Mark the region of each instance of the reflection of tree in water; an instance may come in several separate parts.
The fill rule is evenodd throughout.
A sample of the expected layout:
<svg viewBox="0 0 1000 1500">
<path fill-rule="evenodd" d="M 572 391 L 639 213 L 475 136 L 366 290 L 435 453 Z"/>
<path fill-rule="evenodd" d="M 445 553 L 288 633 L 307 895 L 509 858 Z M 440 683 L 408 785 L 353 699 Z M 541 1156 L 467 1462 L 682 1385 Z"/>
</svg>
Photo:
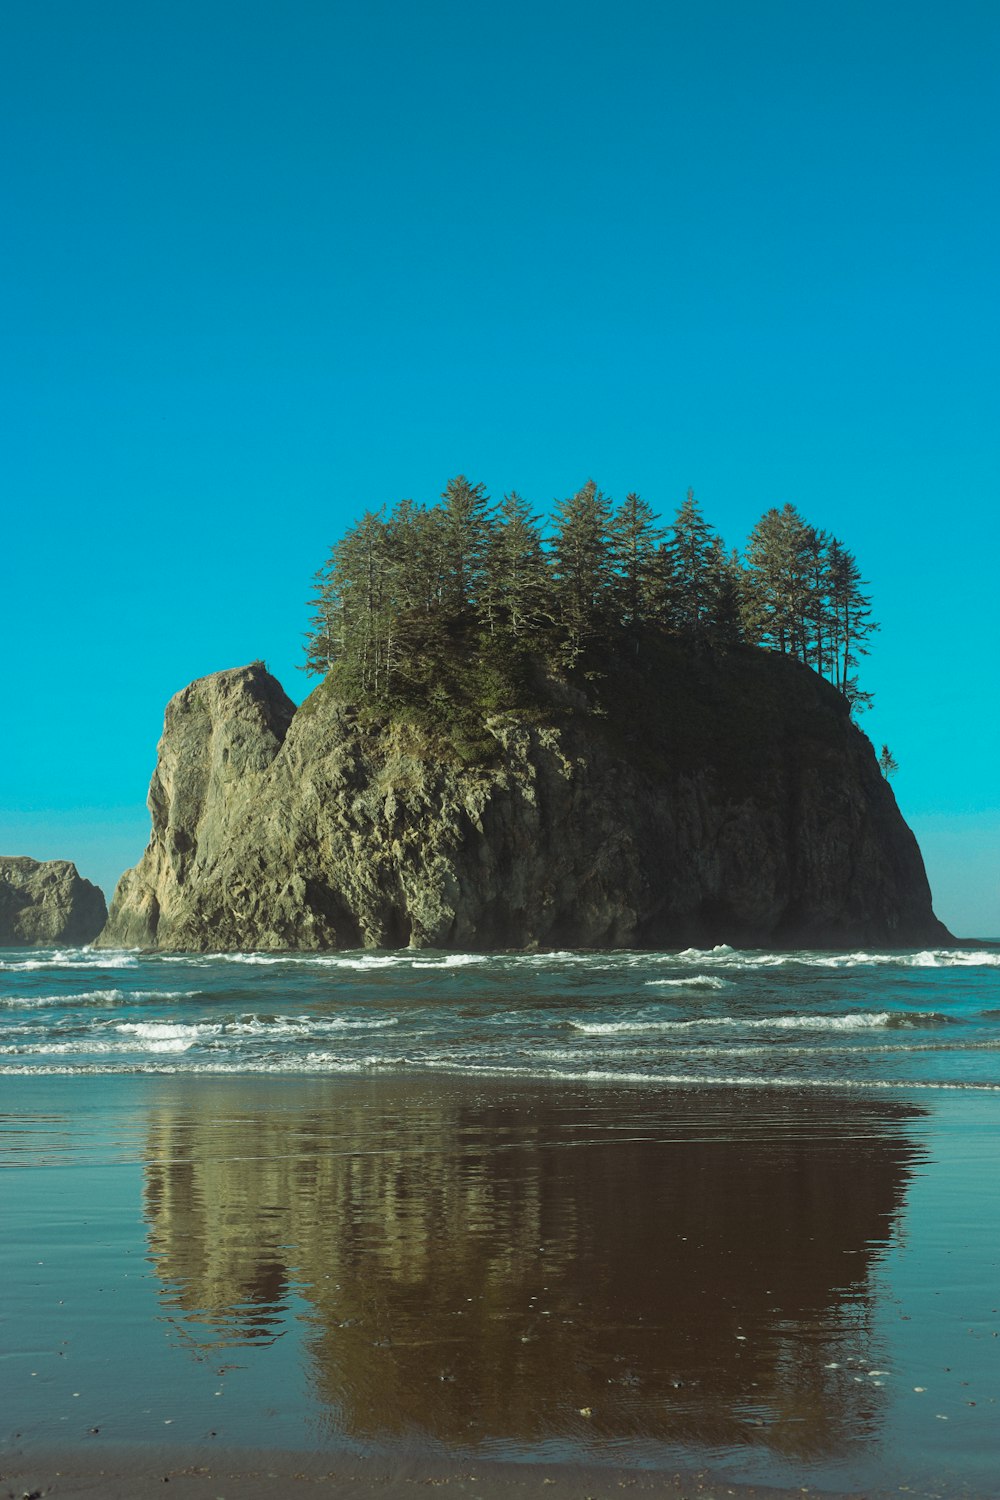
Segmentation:
<svg viewBox="0 0 1000 1500">
<path fill-rule="evenodd" d="M 336 1427 L 357 1436 L 420 1431 L 453 1443 L 489 1437 L 528 1442 L 559 1432 L 716 1444 L 762 1441 L 787 1453 L 830 1452 L 877 1427 L 880 1391 L 832 1363 L 876 1358 L 869 1340 L 875 1266 L 902 1205 L 915 1148 L 904 1127 L 913 1112 L 869 1102 L 710 1093 L 569 1093 L 534 1089 L 383 1080 L 303 1087 L 295 1108 L 263 1106 L 249 1095 L 198 1093 L 151 1119 L 146 1195 L 152 1252 L 170 1304 L 217 1328 L 225 1342 L 271 1337 L 286 1321 L 290 1286 L 311 1304 L 309 1346 L 315 1382 Z"/>
</svg>

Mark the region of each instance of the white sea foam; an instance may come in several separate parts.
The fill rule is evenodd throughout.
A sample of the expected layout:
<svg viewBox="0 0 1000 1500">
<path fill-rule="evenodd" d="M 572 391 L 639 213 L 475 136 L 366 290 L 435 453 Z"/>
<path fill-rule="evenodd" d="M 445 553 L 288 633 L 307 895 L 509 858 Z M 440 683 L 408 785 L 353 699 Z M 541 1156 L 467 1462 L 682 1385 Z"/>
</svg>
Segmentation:
<svg viewBox="0 0 1000 1500">
<path fill-rule="evenodd" d="M 578 965 L 587 964 L 608 965 L 624 957 L 631 956 L 612 953 L 588 953 L 565 950 L 552 950 L 543 952 L 524 954 L 509 954 L 504 956 L 512 961 L 530 967 L 553 965 Z"/>
<path fill-rule="evenodd" d="M 360 1019 L 347 1017 L 329 1017 L 320 1019 L 302 1018 L 301 1024 L 308 1030 L 333 1031 L 371 1031 L 391 1028 L 399 1025 L 399 1017 L 393 1016 L 379 1019 L 373 1018 Z"/>
<path fill-rule="evenodd" d="M 119 989 L 90 991 L 83 995 L 60 994 L 56 995 L 0 995 L 0 1006 L 13 1009 L 31 1009 L 57 1006 L 69 1008 L 76 1006 L 98 1006 L 121 1005 L 139 997 L 128 996 Z"/>
<path fill-rule="evenodd" d="M 479 966 L 485 963 L 491 963 L 495 961 L 491 954 L 449 954 L 443 960 L 433 959 L 415 961 L 415 967 L 434 968 L 460 968 L 472 966 Z"/>
<path fill-rule="evenodd" d="M 88 969 L 109 970 L 136 967 L 138 960 L 134 953 L 124 952 L 110 952 L 98 954 L 88 949 L 70 949 L 66 950 L 55 950 L 41 954 L 39 950 L 33 950 L 38 956 L 8 962 L 0 960 L 0 971 L 19 972 L 53 969 L 84 970 Z"/>
<path fill-rule="evenodd" d="M 688 978 L 655 979 L 644 981 L 647 987 L 662 987 L 690 989 L 706 989 L 719 990 L 729 987 L 732 982 L 713 976 L 696 974 Z"/>
<path fill-rule="evenodd" d="M 202 1035 L 216 1033 L 221 1028 L 196 1024 L 157 1022 L 144 1022 L 140 1023 L 117 1023 L 114 1030 L 122 1036 L 133 1037 L 142 1041 L 154 1042 L 171 1041 L 184 1041 L 190 1044 Z"/>
<path fill-rule="evenodd" d="M 388 1067 L 408 1067 L 408 1060 L 389 1058 L 381 1054 L 369 1054 L 365 1056 L 345 1059 L 341 1053 L 332 1053 L 318 1050 L 314 1050 L 304 1054 L 303 1063 L 308 1068 L 319 1068 L 345 1072 L 368 1071 Z"/>
<path fill-rule="evenodd" d="M 496 955 L 484 953 L 472 954 L 460 953 L 448 954 L 441 957 L 434 955 L 424 956 L 418 952 L 406 952 L 397 954 L 375 954 L 358 957 L 324 957 L 314 961 L 325 966 L 360 971 L 402 967 L 411 970 L 455 969 L 496 963 Z"/>
<path fill-rule="evenodd" d="M 793 951 L 779 953 L 750 950 L 736 950 L 723 943 L 709 950 L 690 948 L 675 955 L 676 961 L 683 963 L 710 963 L 724 968 L 747 969 L 793 966 L 838 969 L 895 966 L 904 968 L 1000 967 L 1000 953 L 987 950 L 942 949 L 917 951 L 828 953 Z"/>
<path fill-rule="evenodd" d="M 470 1066 L 443 1058 L 434 1061 L 432 1070 L 478 1076 L 537 1078 L 578 1083 L 636 1084 L 646 1086 L 682 1086 L 766 1089 L 773 1088 L 803 1090 L 912 1091 L 946 1090 L 951 1091 L 1000 1092 L 1000 1083 L 983 1081 L 880 1079 L 840 1077 L 820 1078 L 784 1074 L 766 1075 L 647 1072 L 594 1068 L 579 1071 L 554 1068 L 523 1069 L 515 1066 L 490 1064 Z"/>
<path fill-rule="evenodd" d="M 131 1039 L 127 1037 L 111 1040 L 100 1040 L 92 1037 L 60 1041 L 48 1040 L 19 1044 L 0 1046 L 0 1053 L 7 1055 L 38 1056 L 77 1056 L 85 1058 L 107 1056 L 111 1057 L 138 1052 L 184 1052 L 193 1044 L 194 1039 L 181 1036 L 164 1035 L 156 1037 Z"/>
<path fill-rule="evenodd" d="M 253 966 L 270 966 L 287 963 L 296 959 L 299 955 L 269 954 L 246 952 L 236 952 L 205 955 L 206 960 Z M 182 957 L 174 961 L 184 962 L 193 961 Z"/>
<path fill-rule="evenodd" d="M 163 1020 L 114 1023 L 114 1029 L 118 1034 L 143 1040 L 186 1039 L 190 1042 L 224 1039 L 262 1038 L 278 1041 L 297 1041 L 323 1035 L 350 1032 L 371 1032 L 392 1028 L 398 1024 L 397 1017 L 356 1019 L 348 1017 L 332 1017 L 314 1018 L 309 1016 L 264 1018 L 250 1015 L 243 1017 L 213 1021 L 177 1022 Z"/>
<path fill-rule="evenodd" d="M 419 950 L 402 950 L 391 953 L 340 953 L 284 952 L 276 953 L 236 952 L 200 955 L 164 955 L 160 961 L 185 965 L 204 966 L 209 963 L 223 963 L 248 966 L 269 966 L 288 965 L 298 968 L 340 969 L 361 972 L 389 969 L 450 969 L 496 963 L 497 955 L 490 953 L 472 953 L 424 954 Z"/>
<path fill-rule="evenodd" d="M 317 958 L 311 961 L 322 967 L 364 972 L 404 967 L 409 968 L 413 966 L 412 956 L 408 954 L 390 955 L 372 954 L 359 957 L 327 957 Z"/>
<path fill-rule="evenodd" d="M 121 992 L 113 992 L 121 995 L 124 1000 L 129 1001 L 144 1002 L 164 1000 L 170 1001 L 175 1000 L 191 1001 L 201 998 L 201 992 L 196 990 L 175 991 L 150 990 L 146 991 L 136 991 L 123 996 Z M 89 996 L 85 996 L 80 999 L 87 1000 Z"/>
<path fill-rule="evenodd" d="M 689 1031 L 707 1028 L 726 1028 L 735 1031 L 759 1030 L 778 1031 L 850 1032 L 886 1028 L 946 1024 L 946 1018 L 935 1013 L 908 1013 L 880 1011 L 831 1016 L 804 1015 L 800 1014 L 758 1018 L 744 1018 L 732 1016 L 699 1017 L 685 1020 L 655 1019 L 642 1015 L 610 1022 L 570 1021 L 570 1025 L 581 1032 L 597 1035 L 611 1035 L 616 1033 Z"/>
<path fill-rule="evenodd" d="M 922 967 L 1000 967 L 1000 953 L 983 950 L 936 950 L 931 952 L 922 952 L 914 955 L 912 960 L 913 966 Z"/>
<path fill-rule="evenodd" d="M 633 968 L 652 964 L 709 965 L 715 968 L 750 969 L 792 966 L 836 969 L 895 966 L 903 968 L 1000 967 L 1000 952 L 983 949 L 948 949 L 838 952 L 742 950 L 720 943 L 709 949 L 691 948 L 675 953 L 635 950 L 595 952 L 557 950 L 535 953 L 446 953 L 408 948 L 385 953 L 354 950 L 318 952 L 300 951 L 260 952 L 245 951 L 207 954 L 161 954 L 155 962 L 195 966 L 221 963 L 250 966 L 342 969 L 362 972 L 383 969 L 446 969 L 497 963 L 517 967 L 581 966 L 599 969 Z M 87 949 L 34 952 L 22 959 L 0 963 L 1 970 L 61 967 L 132 968 L 139 958 L 131 949 L 99 954 Z"/>
<path fill-rule="evenodd" d="M 115 988 L 107 989 L 89 990 L 83 993 L 73 993 L 34 995 L 29 993 L 21 995 L 13 994 L 0 995 L 0 1007 L 15 1010 L 60 1007 L 69 1010 L 80 1008 L 101 1008 L 154 1002 L 179 1000 L 192 1001 L 200 998 L 200 991 L 171 991 L 157 990 L 128 992 Z"/>
<path fill-rule="evenodd" d="M 159 1055 L 134 1058 L 113 1055 L 109 1047 L 101 1057 L 73 1063 L 71 1043 L 57 1050 L 68 1058 L 61 1062 L 0 1062 L 0 1075 L 17 1076 L 186 1075 L 209 1076 L 285 1076 L 362 1075 L 373 1071 L 392 1072 L 444 1073 L 472 1078 L 505 1078 L 567 1082 L 575 1085 L 763 1089 L 910 1093 L 915 1091 L 1000 1092 L 1000 1083 L 992 1081 L 853 1077 L 802 1077 L 791 1074 L 747 1074 L 734 1071 L 713 1072 L 645 1071 L 596 1067 L 586 1068 L 512 1065 L 433 1056 L 415 1060 L 371 1054 L 351 1059 L 317 1050 L 303 1056 L 199 1060 L 190 1058 L 182 1041 L 164 1040 L 157 1050 Z M 172 1052 L 180 1055 L 170 1061 L 160 1059 Z M 0 1053 L 13 1053 L 16 1049 L 0 1048 Z"/>
</svg>

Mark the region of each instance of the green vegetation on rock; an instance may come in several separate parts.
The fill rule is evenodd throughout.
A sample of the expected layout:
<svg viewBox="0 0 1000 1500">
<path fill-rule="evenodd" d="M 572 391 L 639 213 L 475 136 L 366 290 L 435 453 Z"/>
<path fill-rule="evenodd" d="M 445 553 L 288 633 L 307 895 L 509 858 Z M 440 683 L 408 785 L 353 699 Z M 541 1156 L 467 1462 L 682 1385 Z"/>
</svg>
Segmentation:
<svg viewBox="0 0 1000 1500">
<path fill-rule="evenodd" d="M 483 487 L 459 476 L 448 483 L 439 504 L 426 508 L 406 499 L 388 512 L 367 512 L 334 547 L 316 578 L 306 670 L 329 675 L 339 697 L 384 713 L 399 713 L 447 733 L 454 744 L 483 745 L 482 718 L 500 710 L 551 708 L 555 679 L 600 712 L 616 711 L 617 684 L 624 672 L 652 686 L 662 654 L 715 655 L 760 646 L 798 659 L 832 682 L 856 709 L 871 701 L 858 685 L 856 667 L 875 625 L 857 562 L 840 541 L 804 521 L 791 505 L 769 510 L 753 528 L 744 558 L 727 550 L 690 493 L 667 528 L 643 499 L 631 492 L 617 508 L 592 480 L 557 506 L 547 531 L 516 492 L 492 507 Z"/>
</svg>

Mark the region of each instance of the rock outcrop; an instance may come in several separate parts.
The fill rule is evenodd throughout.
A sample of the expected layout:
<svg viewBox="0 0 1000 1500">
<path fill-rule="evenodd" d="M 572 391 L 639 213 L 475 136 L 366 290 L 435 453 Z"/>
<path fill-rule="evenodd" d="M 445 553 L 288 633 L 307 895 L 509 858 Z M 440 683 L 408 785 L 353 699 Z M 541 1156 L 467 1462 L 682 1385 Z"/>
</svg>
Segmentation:
<svg viewBox="0 0 1000 1500">
<path fill-rule="evenodd" d="M 491 752 L 465 764 L 460 747 L 403 723 L 361 715 L 323 684 L 297 709 L 261 664 L 215 674 L 185 688 L 170 701 L 149 797 L 153 835 L 141 862 L 119 883 L 101 945 L 204 950 L 433 946 L 443 948 L 673 946 L 715 943 L 797 946 L 913 945 L 949 937 L 933 913 L 921 856 L 865 736 L 852 724 L 843 698 L 808 669 L 784 657 L 749 651 L 709 660 L 670 659 L 659 673 L 654 696 L 641 684 L 618 718 L 603 718 L 566 699 L 543 715 L 498 714 L 484 721 Z"/>
<path fill-rule="evenodd" d="M 90 943 L 98 936 L 108 917 L 104 895 L 97 886 L 79 876 L 74 864 L 67 861 L 37 861 L 27 857 L 0 856 L 0 946 L 75 946 Z"/>
</svg>

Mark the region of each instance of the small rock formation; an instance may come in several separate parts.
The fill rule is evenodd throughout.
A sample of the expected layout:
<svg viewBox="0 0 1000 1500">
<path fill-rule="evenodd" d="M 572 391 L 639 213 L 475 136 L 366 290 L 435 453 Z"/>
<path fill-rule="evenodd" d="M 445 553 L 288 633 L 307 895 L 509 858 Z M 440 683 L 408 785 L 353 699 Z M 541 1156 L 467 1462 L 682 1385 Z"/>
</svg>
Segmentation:
<svg viewBox="0 0 1000 1500">
<path fill-rule="evenodd" d="M 934 914 L 921 856 L 866 738 L 851 721 L 843 697 L 807 668 L 777 655 L 751 650 L 736 656 L 677 662 L 658 676 L 656 700 L 617 723 L 563 702 L 549 714 L 499 713 L 484 721 L 494 752 L 467 765 L 458 746 L 401 722 L 361 715 L 323 684 L 298 709 L 260 663 L 193 682 L 170 701 L 150 792 L 152 839 L 139 865 L 122 877 L 100 945 L 201 951 L 421 946 L 467 949 L 732 944 L 798 946 L 915 945 L 949 938 Z"/>
<path fill-rule="evenodd" d="M 104 895 L 97 886 L 79 876 L 74 864 L 67 861 L 37 861 L 27 857 L 0 856 L 0 946 L 77 946 L 93 942 L 108 919 Z"/>
</svg>

